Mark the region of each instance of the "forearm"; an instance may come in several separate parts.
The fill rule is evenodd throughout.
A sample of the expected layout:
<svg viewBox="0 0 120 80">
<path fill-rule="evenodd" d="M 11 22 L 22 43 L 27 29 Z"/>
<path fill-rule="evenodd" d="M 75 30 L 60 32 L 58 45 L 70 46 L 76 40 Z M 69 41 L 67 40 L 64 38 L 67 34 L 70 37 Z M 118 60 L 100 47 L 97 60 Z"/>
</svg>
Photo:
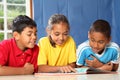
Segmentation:
<svg viewBox="0 0 120 80">
<path fill-rule="evenodd" d="M 0 76 L 4 76 L 7 75 L 5 76 L 10 75 L 19 75 L 24 74 L 24 71 L 23 70 L 25 69 L 21 68 L 10 67 L 4 66 L 0 66 Z"/>
<path fill-rule="evenodd" d="M 117 71 L 119 66 L 119 64 L 113 64 L 112 72 L 113 71 Z"/>
<path fill-rule="evenodd" d="M 98 68 L 98 69 L 110 71 L 112 70 L 112 67 L 109 66 L 109 67 L 105 65 L 102 66 Z"/>
<path fill-rule="evenodd" d="M 59 72 L 60 71 L 60 67 L 54 66 L 43 65 L 39 65 L 38 68 L 38 72 Z"/>
<path fill-rule="evenodd" d="M 117 71 L 119 64 L 110 63 L 106 63 L 108 64 L 104 64 L 101 68 L 100 66 L 99 69 L 111 71 Z"/>
<path fill-rule="evenodd" d="M 43 65 L 39 65 L 38 68 L 38 72 L 75 72 L 74 68 L 76 67 L 75 61 L 74 63 L 71 63 L 65 66 L 55 66 Z"/>
<path fill-rule="evenodd" d="M 74 62 L 72 63 L 68 64 L 73 68 L 77 67 L 76 62 Z"/>
</svg>

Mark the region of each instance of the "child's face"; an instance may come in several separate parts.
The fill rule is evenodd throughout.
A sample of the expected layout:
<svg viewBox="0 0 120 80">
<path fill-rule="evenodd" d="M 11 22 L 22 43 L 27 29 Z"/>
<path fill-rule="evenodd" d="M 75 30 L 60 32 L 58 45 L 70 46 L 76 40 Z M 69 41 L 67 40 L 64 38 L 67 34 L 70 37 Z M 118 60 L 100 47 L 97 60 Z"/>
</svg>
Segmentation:
<svg viewBox="0 0 120 80">
<path fill-rule="evenodd" d="M 21 33 L 22 34 L 16 33 L 17 35 L 15 37 L 17 44 L 17 45 L 21 50 L 25 50 L 27 48 L 33 48 L 36 42 L 37 38 L 37 29 L 35 27 L 31 28 L 30 27 L 26 27 Z"/>
<path fill-rule="evenodd" d="M 108 43 L 109 43 L 110 39 L 106 38 L 102 33 L 98 32 L 92 32 L 88 34 L 88 36 L 90 43 L 89 43 L 93 51 L 93 52 L 98 53 L 102 51 L 103 51 L 103 50 Z"/>
<path fill-rule="evenodd" d="M 56 44 L 60 46 L 61 45 L 67 40 L 69 33 L 68 25 L 66 23 L 62 23 L 62 22 L 58 24 L 54 24 L 53 27 L 54 28 L 50 31 L 50 35 L 52 39 L 55 43 Z"/>
</svg>

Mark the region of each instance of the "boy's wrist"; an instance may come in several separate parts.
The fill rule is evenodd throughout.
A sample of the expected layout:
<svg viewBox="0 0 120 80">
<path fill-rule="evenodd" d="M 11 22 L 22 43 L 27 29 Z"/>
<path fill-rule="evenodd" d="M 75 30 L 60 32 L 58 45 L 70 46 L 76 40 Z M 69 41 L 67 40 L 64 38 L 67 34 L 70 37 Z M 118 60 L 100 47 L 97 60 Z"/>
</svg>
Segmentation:
<svg viewBox="0 0 120 80">
<path fill-rule="evenodd" d="M 25 67 L 22 67 L 21 70 L 21 74 L 24 75 L 25 75 L 25 69 L 26 71 Z"/>
</svg>

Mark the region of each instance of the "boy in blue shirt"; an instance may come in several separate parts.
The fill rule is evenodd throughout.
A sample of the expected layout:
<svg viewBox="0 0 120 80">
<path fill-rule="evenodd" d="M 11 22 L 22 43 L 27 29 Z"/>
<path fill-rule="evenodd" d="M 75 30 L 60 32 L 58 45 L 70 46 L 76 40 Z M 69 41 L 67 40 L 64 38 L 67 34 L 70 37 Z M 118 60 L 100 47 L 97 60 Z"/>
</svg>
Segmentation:
<svg viewBox="0 0 120 80">
<path fill-rule="evenodd" d="M 104 20 L 96 20 L 93 24 L 89 31 L 88 36 L 89 40 L 79 45 L 77 51 L 77 66 L 88 66 L 101 69 L 104 70 L 112 71 L 116 71 L 118 68 L 119 64 L 119 60 L 120 54 L 119 47 L 116 43 L 112 42 L 110 42 L 111 40 L 111 30 L 110 26 L 108 22 Z"/>
</svg>

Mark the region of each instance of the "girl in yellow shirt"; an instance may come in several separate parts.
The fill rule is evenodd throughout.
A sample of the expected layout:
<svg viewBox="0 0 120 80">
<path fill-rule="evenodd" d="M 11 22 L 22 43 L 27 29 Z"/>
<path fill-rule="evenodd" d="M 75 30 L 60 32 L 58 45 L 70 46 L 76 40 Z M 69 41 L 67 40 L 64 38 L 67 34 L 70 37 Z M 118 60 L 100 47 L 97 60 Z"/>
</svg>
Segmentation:
<svg viewBox="0 0 120 80">
<path fill-rule="evenodd" d="M 48 26 L 47 26 L 46 30 L 48 34 L 48 36 L 46 37 L 41 38 L 38 43 L 38 45 L 40 49 L 39 55 L 38 58 L 38 63 L 39 67 L 38 72 L 66 72 L 64 73 L 71 72 L 75 72 L 74 67 L 75 67 L 76 57 L 76 46 L 74 41 L 72 37 L 70 35 L 69 37 L 70 26 L 69 28 L 69 23 L 67 19 L 64 15 L 60 14 L 56 14 L 51 16 L 48 22 Z"/>
</svg>

